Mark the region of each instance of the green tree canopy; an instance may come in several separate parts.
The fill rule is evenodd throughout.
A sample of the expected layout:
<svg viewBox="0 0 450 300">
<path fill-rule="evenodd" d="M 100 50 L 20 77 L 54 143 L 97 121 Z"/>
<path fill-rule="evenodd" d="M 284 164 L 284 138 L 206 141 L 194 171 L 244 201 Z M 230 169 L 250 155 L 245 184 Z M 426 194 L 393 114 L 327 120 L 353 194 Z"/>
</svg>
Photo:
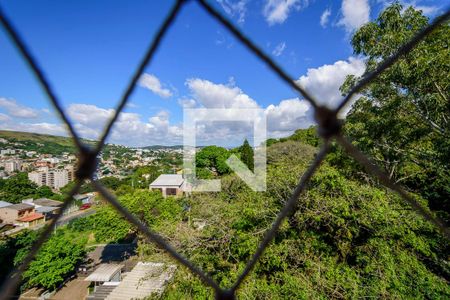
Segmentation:
<svg viewBox="0 0 450 300">
<path fill-rule="evenodd" d="M 430 200 L 431 207 L 443 211 L 450 211 L 450 172 L 449 168 L 450 154 L 450 103 L 449 99 L 450 85 L 450 52 L 447 47 L 450 36 L 449 24 L 443 24 L 431 33 L 409 53 L 401 56 L 400 60 L 380 75 L 361 93 L 362 97 L 355 103 L 347 117 L 345 132 L 361 150 L 369 154 L 381 165 L 395 182 L 402 184 Z M 400 4 L 395 3 L 380 14 L 376 20 L 361 27 L 353 36 L 352 43 L 355 53 L 366 57 L 366 72 L 373 70 L 381 60 L 388 58 L 402 45 L 408 41 L 420 30 L 428 25 L 428 20 L 421 12 L 410 7 L 404 10 Z M 358 79 L 350 76 L 341 88 L 345 93 Z"/>
<path fill-rule="evenodd" d="M 243 144 L 240 148 L 241 158 L 242 162 L 247 165 L 248 168 L 253 171 L 254 169 L 254 153 L 253 149 L 249 144 L 248 140 L 246 139 L 245 139 Z"/>
<path fill-rule="evenodd" d="M 37 191 L 37 185 L 29 180 L 26 173 L 19 173 L 7 179 L 0 179 L 0 200 L 7 201 L 13 203 L 20 203 L 23 199 L 27 198 L 34 197 Z"/>
<path fill-rule="evenodd" d="M 47 289 L 55 289 L 59 284 L 63 282 L 65 277 L 72 272 L 74 272 L 75 267 L 83 258 L 85 254 L 85 249 L 86 239 L 78 239 L 74 236 L 68 236 L 61 231 L 57 231 L 44 245 L 37 255 L 35 259 L 30 265 L 28 269 L 23 274 L 24 279 L 26 282 L 26 286 L 34 286 L 43 287 Z"/>
<path fill-rule="evenodd" d="M 196 168 L 204 168 L 218 175 L 222 175 L 231 172 L 225 161 L 227 160 L 230 155 L 229 151 L 223 147 L 213 146 L 208 146 L 201 149 L 196 155 Z"/>
</svg>

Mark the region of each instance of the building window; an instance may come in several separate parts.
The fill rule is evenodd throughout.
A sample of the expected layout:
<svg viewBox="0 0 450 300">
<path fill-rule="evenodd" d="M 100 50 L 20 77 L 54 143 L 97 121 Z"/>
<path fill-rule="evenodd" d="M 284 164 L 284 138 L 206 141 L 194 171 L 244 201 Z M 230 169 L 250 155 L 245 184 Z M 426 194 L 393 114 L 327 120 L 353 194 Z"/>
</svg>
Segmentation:
<svg viewBox="0 0 450 300">
<path fill-rule="evenodd" d="M 175 188 L 167 188 L 166 191 L 166 195 L 176 195 L 177 193 L 177 189 Z"/>
</svg>

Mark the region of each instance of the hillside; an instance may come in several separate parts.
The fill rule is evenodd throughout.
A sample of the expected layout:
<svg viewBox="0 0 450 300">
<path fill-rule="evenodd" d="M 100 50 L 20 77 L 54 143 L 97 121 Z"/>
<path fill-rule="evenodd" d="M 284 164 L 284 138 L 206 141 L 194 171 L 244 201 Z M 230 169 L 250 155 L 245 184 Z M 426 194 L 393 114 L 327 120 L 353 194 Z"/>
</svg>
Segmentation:
<svg viewBox="0 0 450 300">
<path fill-rule="evenodd" d="M 34 133 L 24 132 L 12 131 L 0 130 L 0 138 L 6 139 L 10 141 L 25 142 L 54 143 L 63 146 L 67 147 L 71 147 L 74 145 L 71 138 L 67 137 L 59 136 L 55 136 L 51 135 Z"/>
<path fill-rule="evenodd" d="M 183 149 L 183 145 L 163 146 L 165 145 L 152 145 L 150 146 L 146 146 L 141 148 L 143 149 L 152 150 L 169 149 L 175 150 L 179 149 Z"/>
<path fill-rule="evenodd" d="M 75 153 L 76 149 L 72 139 L 68 137 L 58 136 L 43 134 L 24 132 L 12 131 L 0 130 L 0 138 L 6 139 L 10 142 L 15 143 L 20 143 L 19 148 L 29 151 L 36 151 L 42 153 L 46 153 L 55 155 L 59 155 L 64 152 Z M 84 142 L 93 144 L 93 141 L 89 140 L 83 139 Z"/>
</svg>

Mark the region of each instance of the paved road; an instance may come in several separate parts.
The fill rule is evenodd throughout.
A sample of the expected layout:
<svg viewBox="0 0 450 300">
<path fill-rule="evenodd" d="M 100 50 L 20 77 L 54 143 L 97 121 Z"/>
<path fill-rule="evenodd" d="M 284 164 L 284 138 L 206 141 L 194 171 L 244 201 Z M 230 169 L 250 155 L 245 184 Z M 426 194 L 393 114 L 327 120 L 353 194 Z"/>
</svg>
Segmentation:
<svg viewBox="0 0 450 300">
<path fill-rule="evenodd" d="M 85 299 L 88 294 L 88 287 L 91 283 L 87 281 L 84 281 L 84 278 L 77 278 L 73 280 L 68 282 L 49 299 L 54 300 L 80 300 Z"/>
</svg>

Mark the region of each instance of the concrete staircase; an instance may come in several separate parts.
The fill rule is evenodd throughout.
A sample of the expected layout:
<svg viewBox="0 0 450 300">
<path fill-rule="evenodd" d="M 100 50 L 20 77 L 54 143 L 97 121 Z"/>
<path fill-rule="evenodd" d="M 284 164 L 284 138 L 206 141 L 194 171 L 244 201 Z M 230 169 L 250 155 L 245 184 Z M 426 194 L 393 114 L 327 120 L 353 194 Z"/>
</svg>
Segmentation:
<svg viewBox="0 0 450 300">
<path fill-rule="evenodd" d="M 128 273 L 127 273 L 119 285 L 115 287 L 113 291 L 109 293 L 105 299 L 108 300 L 142 299 L 154 294 L 161 294 L 167 284 L 173 276 L 176 269 L 176 265 L 167 265 L 163 263 L 140 262 Z"/>
<path fill-rule="evenodd" d="M 103 285 L 96 287 L 96 291 L 88 296 L 87 296 L 86 300 L 103 300 L 107 298 L 107 296 L 118 286 L 114 286 Z"/>
</svg>

